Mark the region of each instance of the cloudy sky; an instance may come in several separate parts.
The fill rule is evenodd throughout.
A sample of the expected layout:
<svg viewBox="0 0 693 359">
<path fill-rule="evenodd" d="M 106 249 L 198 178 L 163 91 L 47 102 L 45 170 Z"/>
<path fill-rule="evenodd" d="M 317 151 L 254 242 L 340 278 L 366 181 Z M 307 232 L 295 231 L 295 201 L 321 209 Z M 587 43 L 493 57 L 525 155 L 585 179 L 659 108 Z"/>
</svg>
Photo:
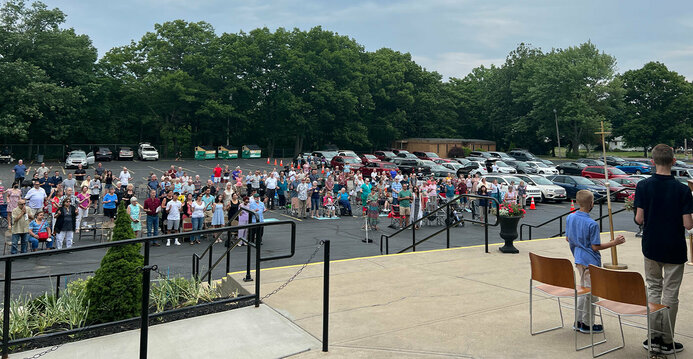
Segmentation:
<svg viewBox="0 0 693 359">
<path fill-rule="evenodd" d="M 590 40 L 601 50 L 616 57 L 619 72 L 637 68 L 650 61 L 661 62 L 693 81 L 693 0 L 653 1 L 634 0 L 626 1 L 590 0 L 570 1 L 548 0 L 539 1 L 463 0 L 403 0 L 399 1 L 329 0 L 130 0 L 107 1 L 97 0 L 43 0 L 50 7 L 58 7 L 68 14 L 67 26 L 90 36 L 100 55 L 112 47 L 128 44 L 132 40 L 137 41 L 146 31 L 152 31 L 154 24 L 176 19 L 191 21 L 205 21 L 213 25 L 217 33 L 247 31 L 258 27 L 307 29 L 319 25 L 326 29 L 351 37 L 371 51 L 384 47 L 411 53 L 415 61 L 427 69 L 441 73 L 445 77 L 463 77 L 473 68 L 480 65 L 501 64 L 507 54 L 521 42 L 528 43 L 546 50 L 571 46 Z"/>
</svg>

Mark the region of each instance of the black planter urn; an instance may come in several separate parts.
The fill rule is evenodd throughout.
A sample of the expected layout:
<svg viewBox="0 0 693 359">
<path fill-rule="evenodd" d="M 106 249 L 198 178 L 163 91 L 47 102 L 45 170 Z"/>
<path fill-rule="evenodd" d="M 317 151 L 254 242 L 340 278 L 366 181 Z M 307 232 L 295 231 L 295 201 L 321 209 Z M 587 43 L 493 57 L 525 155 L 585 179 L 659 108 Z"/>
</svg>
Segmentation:
<svg viewBox="0 0 693 359">
<path fill-rule="evenodd" d="M 501 228 L 500 232 L 500 236 L 504 239 L 505 243 L 499 250 L 503 253 L 519 253 L 519 250 L 513 246 L 513 242 L 518 236 L 518 225 L 521 217 L 498 216 L 498 220 Z"/>
</svg>

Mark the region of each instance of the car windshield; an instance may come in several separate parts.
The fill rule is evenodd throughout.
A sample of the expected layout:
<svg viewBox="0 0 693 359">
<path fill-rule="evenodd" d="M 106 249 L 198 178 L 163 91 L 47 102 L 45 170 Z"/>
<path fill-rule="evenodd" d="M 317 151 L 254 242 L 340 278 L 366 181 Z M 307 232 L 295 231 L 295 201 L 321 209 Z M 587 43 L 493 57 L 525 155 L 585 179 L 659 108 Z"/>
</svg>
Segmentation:
<svg viewBox="0 0 693 359">
<path fill-rule="evenodd" d="M 353 164 L 360 163 L 360 162 L 357 158 L 349 157 L 343 157 L 345 163 Z"/>
<path fill-rule="evenodd" d="M 464 166 L 460 165 L 462 164 L 457 163 L 446 163 L 446 167 L 451 167 L 455 169 L 458 169 Z"/>
<path fill-rule="evenodd" d="M 538 185 L 552 185 L 553 183 L 549 180 L 541 176 L 531 176 L 530 178 Z"/>
<path fill-rule="evenodd" d="M 387 157 L 395 157 L 396 155 L 392 152 L 387 151 L 383 151 L 382 154 Z"/>
<path fill-rule="evenodd" d="M 525 162 L 526 165 L 530 167 L 536 168 L 540 166 L 536 163 L 532 162 Z"/>
<path fill-rule="evenodd" d="M 502 161 L 497 161 L 495 162 L 498 167 L 509 167 L 509 165 Z"/>
<path fill-rule="evenodd" d="M 328 160 L 330 160 L 338 154 L 335 152 L 322 152 L 323 156 Z"/>
<path fill-rule="evenodd" d="M 618 175 L 625 175 L 625 172 L 617 168 L 611 168 L 610 171 L 611 174 Z"/>
<path fill-rule="evenodd" d="M 155 151 L 155 148 L 151 147 L 143 147 L 143 151 Z"/>
<path fill-rule="evenodd" d="M 571 178 L 575 180 L 577 184 L 582 185 L 594 185 L 594 183 L 587 179 L 583 177 L 579 177 L 575 176 Z"/>
<path fill-rule="evenodd" d="M 431 158 L 439 158 L 439 157 L 436 153 L 430 152 L 425 152 L 426 155 Z"/>
<path fill-rule="evenodd" d="M 367 159 L 371 159 L 372 160 L 377 159 L 377 157 L 373 155 L 367 154 L 363 156 Z"/>
<path fill-rule="evenodd" d="M 624 162 L 626 161 L 622 158 L 618 157 L 612 157 L 612 160 L 618 162 Z"/>
<path fill-rule="evenodd" d="M 70 153 L 70 157 L 73 158 L 86 158 L 86 154 L 84 152 L 80 151 L 74 151 Z"/>
<path fill-rule="evenodd" d="M 536 162 L 536 165 L 541 168 L 548 168 L 551 167 L 546 164 L 542 162 Z"/>
<path fill-rule="evenodd" d="M 382 165 L 382 168 L 389 169 L 398 169 L 396 168 L 398 167 L 393 164 L 387 163 Z"/>
<path fill-rule="evenodd" d="M 435 167 L 439 166 L 434 162 L 429 160 L 423 160 L 422 163 L 427 166 L 431 167 Z"/>
</svg>

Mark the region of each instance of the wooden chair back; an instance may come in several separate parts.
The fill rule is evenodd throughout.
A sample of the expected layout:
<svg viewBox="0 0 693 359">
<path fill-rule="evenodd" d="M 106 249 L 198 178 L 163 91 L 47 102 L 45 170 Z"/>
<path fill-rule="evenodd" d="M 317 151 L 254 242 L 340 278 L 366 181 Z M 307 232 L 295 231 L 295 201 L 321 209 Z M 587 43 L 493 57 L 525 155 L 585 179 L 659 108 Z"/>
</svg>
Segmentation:
<svg viewBox="0 0 693 359">
<path fill-rule="evenodd" d="M 563 258 L 553 258 L 540 256 L 531 252 L 529 253 L 531 268 L 531 278 L 536 281 L 543 283 L 560 287 L 574 289 L 575 287 L 575 281 L 573 268 L 570 260 Z"/>
<path fill-rule="evenodd" d="M 591 280 L 591 291 L 594 296 L 613 301 L 629 304 L 647 306 L 648 304 L 646 289 L 642 276 L 636 272 L 612 270 L 589 265 L 589 269 Z"/>
</svg>

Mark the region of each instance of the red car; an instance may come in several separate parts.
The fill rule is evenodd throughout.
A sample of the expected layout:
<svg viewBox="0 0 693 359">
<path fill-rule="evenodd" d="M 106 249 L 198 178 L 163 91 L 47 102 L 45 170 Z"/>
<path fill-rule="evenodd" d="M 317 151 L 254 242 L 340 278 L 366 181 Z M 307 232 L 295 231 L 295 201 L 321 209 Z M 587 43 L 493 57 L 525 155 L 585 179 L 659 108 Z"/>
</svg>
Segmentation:
<svg viewBox="0 0 693 359">
<path fill-rule="evenodd" d="M 621 192 L 615 194 L 615 201 L 623 201 L 632 194 L 635 190 L 629 188 Z M 623 189 L 627 188 L 614 181 L 609 180 L 609 192 L 613 193 Z M 599 186 L 606 187 L 605 179 L 589 179 L 594 183 Z"/>
<path fill-rule="evenodd" d="M 360 168 L 361 173 L 365 177 L 370 177 L 372 172 L 376 171 L 378 173 L 385 171 L 398 170 L 398 167 L 394 163 L 379 161 L 377 162 L 371 162 Z"/>
<path fill-rule="evenodd" d="M 435 162 L 437 164 L 444 165 L 442 164 L 449 163 L 457 163 L 457 161 L 451 159 L 443 158 L 436 158 L 431 161 Z"/>
<path fill-rule="evenodd" d="M 384 161 L 389 161 L 397 157 L 395 153 L 391 151 L 375 151 L 374 154 L 379 160 Z"/>
<path fill-rule="evenodd" d="M 350 166 L 350 170 L 355 171 L 359 169 L 363 166 L 360 159 L 358 157 L 346 156 L 334 156 L 331 161 L 331 168 L 343 170 L 346 164 Z"/>
<path fill-rule="evenodd" d="M 380 159 L 374 155 L 372 154 L 362 154 L 358 156 L 360 158 L 363 165 L 365 165 L 372 162 L 380 161 Z"/>
<path fill-rule="evenodd" d="M 618 177 L 613 179 L 613 181 L 621 185 L 622 186 L 629 188 L 636 188 L 637 184 L 643 178 L 623 177 Z"/>
<path fill-rule="evenodd" d="M 601 179 L 605 178 L 604 167 L 600 166 L 586 166 L 582 171 L 582 177 L 589 178 L 594 178 Z M 626 173 L 614 167 L 608 167 L 608 174 L 609 178 L 628 177 Z"/>
</svg>

